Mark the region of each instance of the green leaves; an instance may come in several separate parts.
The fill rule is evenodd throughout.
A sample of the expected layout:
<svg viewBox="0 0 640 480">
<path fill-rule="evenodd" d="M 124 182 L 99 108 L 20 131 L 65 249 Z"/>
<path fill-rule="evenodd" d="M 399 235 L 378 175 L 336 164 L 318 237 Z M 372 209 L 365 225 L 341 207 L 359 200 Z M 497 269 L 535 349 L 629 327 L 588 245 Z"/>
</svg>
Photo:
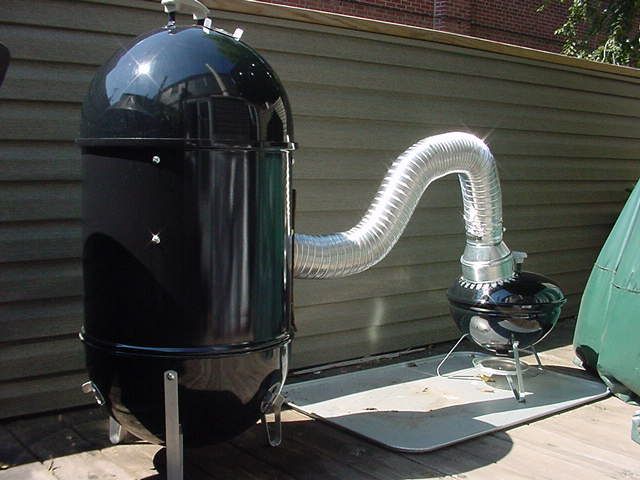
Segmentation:
<svg viewBox="0 0 640 480">
<path fill-rule="evenodd" d="M 556 30 L 555 34 L 564 40 L 562 53 L 569 55 L 596 61 L 636 67 L 640 67 L 640 32 L 639 28 L 640 10 L 640 0 L 547 0 L 538 8 L 539 12 L 552 3 L 568 5 L 566 22 Z"/>
</svg>

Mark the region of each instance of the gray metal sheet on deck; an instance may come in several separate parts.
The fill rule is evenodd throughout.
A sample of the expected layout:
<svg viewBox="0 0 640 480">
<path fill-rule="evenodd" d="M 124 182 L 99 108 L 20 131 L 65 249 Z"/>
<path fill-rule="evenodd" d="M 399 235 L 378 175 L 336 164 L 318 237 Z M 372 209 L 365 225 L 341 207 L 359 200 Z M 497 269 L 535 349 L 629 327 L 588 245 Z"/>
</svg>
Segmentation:
<svg viewBox="0 0 640 480">
<path fill-rule="evenodd" d="M 518 403 L 504 380 L 496 377 L 492 382 L 484 382 L 472 364 L 473 357 L 488 356 L 480 353 L 460 352 L 452 355 L 441 370 L 442 376 L 436 376 L 436 367 L 443 357 L 441 356 L 359 371 L 285 386 L 284 393 L 287 404 L 301 412 L 323 420 L 392 449 L 409 452 L 423 452 L 430 451 L 468 439 L 529 421 L 605 397 L 609 392 L 602 383 L 548 369 L 540 372 L 532 366 L 525 375 L 526 403 Z"/>
</svg>

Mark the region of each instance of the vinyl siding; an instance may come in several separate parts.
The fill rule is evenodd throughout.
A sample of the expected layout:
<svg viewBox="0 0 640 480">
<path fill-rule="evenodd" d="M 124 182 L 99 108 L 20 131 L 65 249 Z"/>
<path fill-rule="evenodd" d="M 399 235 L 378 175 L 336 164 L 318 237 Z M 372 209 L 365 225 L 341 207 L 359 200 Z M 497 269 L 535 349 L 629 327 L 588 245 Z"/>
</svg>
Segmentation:
<svg viewBox="0 0 640 480">
<path fill-rule="evenodd" d="M 295 157 L 294 185 L 298 193 L 297 230 L 309 234 L 349 228 L 359 219 L 394 157 L 421 137 L 452 130 L 470 131 L 486 139 L 497 159 L 503 186 L 506 241 L 512 248 L 530 253 L 525 268 L 550 275 L 560 283 L 570 299 L 563 315 L 575 315 L 590 268 L 640 171 L 640 97 L 639 78 L 623 69 L 602 70 L 531 59 L 512 47 L 507 54 L 450 44 L 244 13 L 216 12 L 216 23 L 230 31 L 240 24 L 246 32 L 243 40 L 257 48 L 275 68 L 287 88 L 294 112 L 295 138 L 301 146 Z M 155 1 L 43 1 L 5 0 L 0 25 L 0 39 L 12 52 L 12 62 L 0 94 L 0 332 L 0 418 L 81 404 L 91 400 L 78 391 L 85 377 L 81 347 L 76 335 L 82 319 L 82 296 L 79 150 L 72 144 L 79 131 L 79 107 L 95 69 L 131 38 L 165 22 Z M 298 280 L 295 287 L 297 334 L 293 349 L 293 368 L 297 368 L 452 339 L 458 334 L 448 314 L 444 292 L 459 273 L 458 259 L 464 244 L 460 194 L 455 177 L 437 182 L 427 191 L 399 244 L 383 262 L 363 274 L 339 280 Z M 240 11 L 258 7 L 233 2 Z"/>
</svg>

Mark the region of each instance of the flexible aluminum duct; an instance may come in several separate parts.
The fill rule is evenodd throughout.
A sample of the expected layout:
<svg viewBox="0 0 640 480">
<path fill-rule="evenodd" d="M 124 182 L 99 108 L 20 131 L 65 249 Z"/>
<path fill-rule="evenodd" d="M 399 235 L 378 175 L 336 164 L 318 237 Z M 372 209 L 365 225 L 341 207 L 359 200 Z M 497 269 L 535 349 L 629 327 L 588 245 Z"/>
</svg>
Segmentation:
<svg viewBox="0 0 640 480">
<path fill-rule="evenodd" d="M 397 158 L 387 173 L 368 211 L 356 226 L 345 232 L 317 235 L 296 234 L 294 238 L 294 275 L 298 278 L 332 278 L 348 276 L 368 269 L 384 258 L 399 239 L 424 191 L 434 180 L 453 173 L 458 173 L 462 193 L 467 244 L 461 260 L 464 279 L 472 283 L 498 282 L 512 276 L 514 269 L 513 256 L 503 241 L 501 191 L 495 162 L 485 142 L 470 134 L 454 132 L 425 138 L 416 143 Z"/>
</svg>

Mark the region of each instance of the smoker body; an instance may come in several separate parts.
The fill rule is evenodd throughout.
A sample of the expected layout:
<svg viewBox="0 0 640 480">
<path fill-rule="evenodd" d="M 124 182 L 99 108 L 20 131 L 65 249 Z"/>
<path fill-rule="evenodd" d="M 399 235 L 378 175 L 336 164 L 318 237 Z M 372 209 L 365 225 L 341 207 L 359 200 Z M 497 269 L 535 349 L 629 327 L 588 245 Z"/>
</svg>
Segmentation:
<svg viewBox="0 0 640 480">
<path fill-rule="evenodd" d="M 186 444 L 197 445 L 233 437 L 256 421 L 285 381 L 292 330 L 291 315 L 292 276 L 291 179 L 292 124 L 287 96 L 274 72 L 258 54 L 239 41 L 223 33 L 196 26 L 164 28 L 138 38 L 111 59 L 95 76 L 83 108 L 81 140 L 83 171 L 83 259 L 85 290 L 85 320 L 81 334 L 85 347 L 89 375 L 114 418 L 133 434 L 156 443 L 164 440 L 163 371 L 174 370 L 179 374 L 180 416 Z"/>
</svg>

